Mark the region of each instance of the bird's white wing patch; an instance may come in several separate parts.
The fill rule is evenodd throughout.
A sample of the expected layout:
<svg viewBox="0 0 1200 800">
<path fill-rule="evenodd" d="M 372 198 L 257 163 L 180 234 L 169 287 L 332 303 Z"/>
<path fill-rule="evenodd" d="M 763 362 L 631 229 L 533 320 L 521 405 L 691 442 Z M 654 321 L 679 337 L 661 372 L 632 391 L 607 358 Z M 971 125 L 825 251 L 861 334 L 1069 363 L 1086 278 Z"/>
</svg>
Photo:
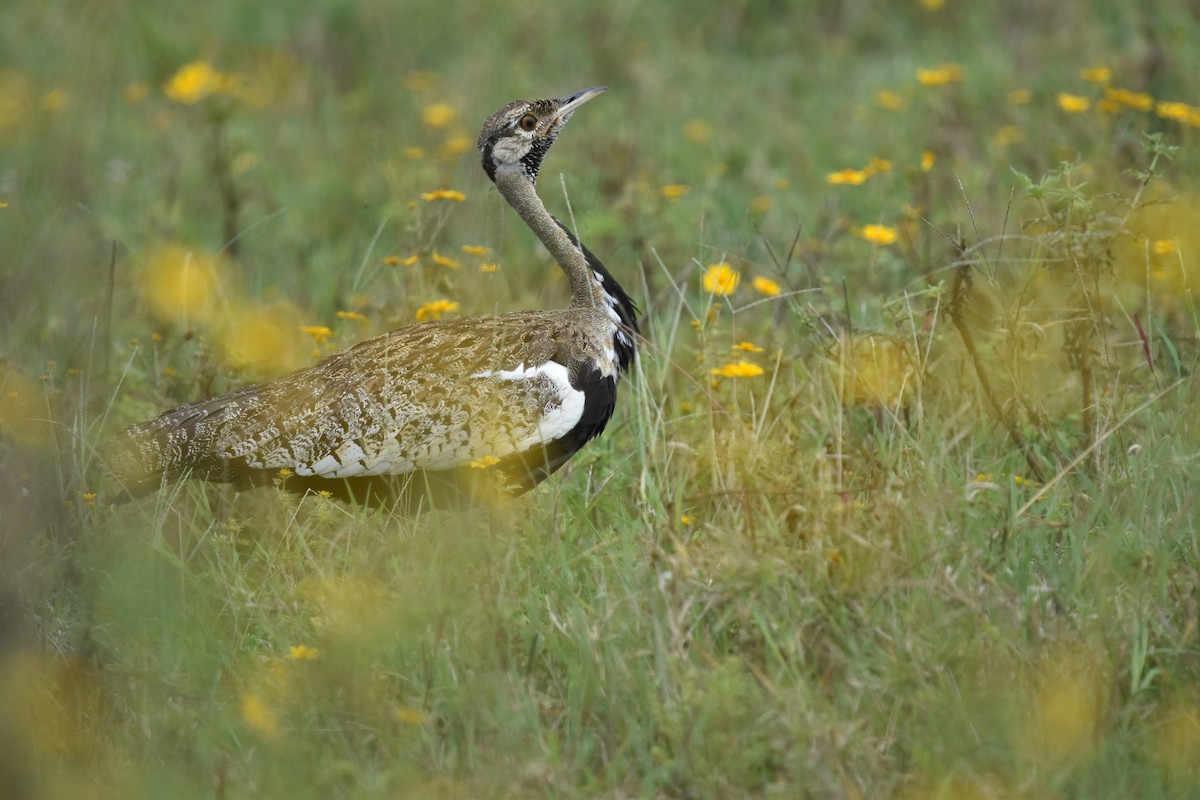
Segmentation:
<svg viewBox="0 0 1200 800">
<path fill-rule="evenodd" d="M 543 364 L 527 368 L 523 363 L 513 370 L 499 370 L 473 374 L 472 378 L 490 378 L 507 382 L 537 382 L 549 385 L 552 402 L 545 404 L 536 420 L 519 431 L 512 431 L 517 435 L 511 443 L 511 451 L 499 455 L 522 452 L 563 437 L 577 425 L 582 417 L 585 403 L 585 394 L 571 385 L 567 367 L 555 361 L 549 361 Z"/>
</svg>

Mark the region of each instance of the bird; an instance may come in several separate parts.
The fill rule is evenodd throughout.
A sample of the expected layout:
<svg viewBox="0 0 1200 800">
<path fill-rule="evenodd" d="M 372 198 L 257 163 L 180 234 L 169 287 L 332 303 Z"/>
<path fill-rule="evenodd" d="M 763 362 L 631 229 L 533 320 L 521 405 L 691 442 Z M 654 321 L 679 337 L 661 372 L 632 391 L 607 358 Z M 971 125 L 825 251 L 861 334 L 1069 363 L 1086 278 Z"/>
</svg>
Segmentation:
<svg viewBox="0 0 1200 800">
<path fill-rule="evenodd" d="M 636 362 L 639 333 L 637 305 L 595 255 L 546 208 L 535 187 L 543 160 L 574 112 L 607 89 L 597 85 L 562 97 L 510 102 L 486 118 L 477 141 L 483 169 L 500 194 L 538 238 L 565 274 L 571 291 L 567 308 L 420 322 L 368 339 L 301 371 L 168 410 L 153 419 L 127 427 L 105 451 L 106 467 L 120 481 L 122 501 L 148 494 L 175 480 L 194 477 L 244 488 L 273 484 L 298 492 L 317 491 L 355 502 L 394 502 L 399 494 L 435 505 L 459 501 L 481 465 L 500 471 L 514 495 L 526 492 L 544 480 L 605 429 L 615 410 L 618 382 Z"/>
</svg>

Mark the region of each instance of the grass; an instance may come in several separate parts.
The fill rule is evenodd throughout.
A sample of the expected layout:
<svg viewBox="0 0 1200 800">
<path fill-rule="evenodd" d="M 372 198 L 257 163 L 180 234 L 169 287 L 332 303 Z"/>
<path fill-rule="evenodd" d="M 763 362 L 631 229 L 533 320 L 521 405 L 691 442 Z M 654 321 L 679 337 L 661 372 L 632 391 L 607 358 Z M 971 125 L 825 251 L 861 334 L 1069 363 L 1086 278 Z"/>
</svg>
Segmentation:
<svg viewBox="0 0 1200 800">
<path fill-rule="evenodd" d="M 1200 31 L 1185 2 L 984 8 L 951 3 L 620 5 L 600 10 L 556 4 L 213 4 L 183 8 L 17 1 L 0 30 L 0 630 L 0 797 L 1195 797 L 1200 784 L 1197 364 L 1200 155 L 1195 121 L 1194 88 Z M 279 491 L 176 484 L 139 503 L 110 507 L 98 447 L 119 428 L 170 406 L 298 367 L 448 300 L 464 315 L 562 304 L 564 281 L 482 176 L 472 144 L 478 123 L 503 101 L 602 83 L 613 90 L 577 115 L 544 166 L 540 189 L 641 303 L 647 340 L 610 429 L 535 493 L 490 508 L 407 517 Z M 197 59 L 236 80 L 211 84 L 164 86 Z M 718 263 L 741 279 L 721 295 L 702 276 Z M 466 199 L 424 199 L 443 188 Z"/>
</svg>

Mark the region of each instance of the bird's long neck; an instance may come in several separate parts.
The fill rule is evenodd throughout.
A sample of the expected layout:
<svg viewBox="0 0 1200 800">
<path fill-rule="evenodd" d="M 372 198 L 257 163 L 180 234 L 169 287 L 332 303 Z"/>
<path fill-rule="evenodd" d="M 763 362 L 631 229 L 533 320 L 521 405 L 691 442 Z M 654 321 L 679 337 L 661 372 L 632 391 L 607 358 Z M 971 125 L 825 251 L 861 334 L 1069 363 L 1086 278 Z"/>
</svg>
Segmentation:
<svg viewBox="0 0 1200 800">
<path fill-rule="evenodd" d="M 539 238 L 567 276 L 571 290 L 571 307 L 605 309 L 609 301 L 588 263 L 582 248 L 548 211 L 538 195 L 533 183 L 522 170 L 497 170 L 494 177 L 495 183 L 501 194 Z"/>
</svg>

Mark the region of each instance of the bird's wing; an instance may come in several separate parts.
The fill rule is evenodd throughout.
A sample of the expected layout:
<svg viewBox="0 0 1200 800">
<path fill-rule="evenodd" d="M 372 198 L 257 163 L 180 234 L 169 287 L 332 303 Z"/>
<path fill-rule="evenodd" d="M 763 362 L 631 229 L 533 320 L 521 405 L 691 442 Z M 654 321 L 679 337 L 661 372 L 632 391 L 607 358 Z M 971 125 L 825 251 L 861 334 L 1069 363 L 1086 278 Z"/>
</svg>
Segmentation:
<svg viewBox="0 0 1200 800">
<path fill-rule="evenodd" d="M 521 453 L 567 435 L 583 416 L 585 394 L 572 386 L 566 358 L 556 354 L 551 328 L 537 324 L 536 318 L 518 326 L 440 325 L 419 325 L 363 343 L 308 370 L 237 396 L 230 413 L 213 421 L 220 427 L 211 449 L 215 461 L 234 461 L 255 469 L 289 468 L 299 475 L 338 478 L 454 468 L 487 456 L 499 458 Z"/>
</svg>

